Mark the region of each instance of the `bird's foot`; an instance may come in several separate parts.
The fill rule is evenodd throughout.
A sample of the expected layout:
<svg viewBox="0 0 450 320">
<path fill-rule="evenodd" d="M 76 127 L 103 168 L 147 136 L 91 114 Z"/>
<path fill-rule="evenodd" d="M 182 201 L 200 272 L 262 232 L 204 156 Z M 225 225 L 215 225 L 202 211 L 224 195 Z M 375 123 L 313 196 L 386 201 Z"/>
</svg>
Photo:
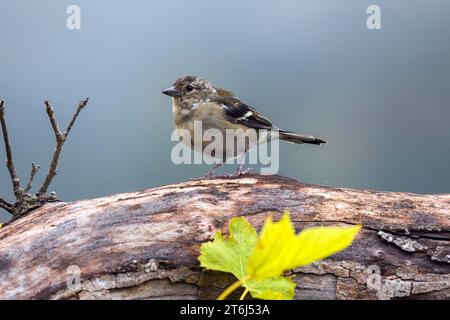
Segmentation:
<svg viewBox="0 0 450 320">
<path fill-rule="evenodd" d="M 213 178 L 213 174 L 208 174 L 208 173 L 203 176 L 197 179 L 200 180 L 208 180 Z"/>
<path fill-rule="evenodd" d="M 213 177 L 213 175 L 217 169 L 223 165 L 223 163 L 217 163 L 216 165 L 203 176 L 199 178 L 190 179 L 194 181 L 199 180 L 205 180 L 212 179 Z"/>
<path fill-rule="evenodd" d="M 217 178 L 227 179 L 231 179 L 236 178 L 249 173 L 253 170 L 252 168 L 248 168 L 244 170 L 243 171 L 242 165 L 237 168 L 235 172 L 231 173 L 224 173 L 213 176 L 214 172 L 216 171 L 219 166 L 218 164 L 217 166 L 212 169 L 209 171 L 203 176 L 199 178 L 192 178 L 190 179 L 191 181 L 206 180 Z"/>
<path fill-rule="evenodd" d="M 216 178 L 229 179 L 233 178 L 233 174 L 227 173 L 223 173 L 218 175 L 217 174 Z"/>
<path fill-rule="evenodd" d="M 240 167 L 231 175 L 235 178 L 243 175 L 249 174 L 253 169 L 252 168 L 248 168 L 244 170 L 243 171 L 242 167 Z"/>
<path fill-rule="evenodd" d="M 189 181 L 195 181 L 206 180 L 213 179 L 213 174 L 210 174 L 208 173 L 200 177 L 198 177 L 190 178 Z"/>
<path fill-rule="evenodd" d="M 239 167 L 235 172 L 230 174 L 231 173 L 226 173 L 218 175 L 215 177 L 220 178 L 231 179 L 241 177 L 239 176 L 245 175 L 251 172 L 252 168 L 249 168 L 245 170 L 242 170 L 242 167 Z"/>
</svg>

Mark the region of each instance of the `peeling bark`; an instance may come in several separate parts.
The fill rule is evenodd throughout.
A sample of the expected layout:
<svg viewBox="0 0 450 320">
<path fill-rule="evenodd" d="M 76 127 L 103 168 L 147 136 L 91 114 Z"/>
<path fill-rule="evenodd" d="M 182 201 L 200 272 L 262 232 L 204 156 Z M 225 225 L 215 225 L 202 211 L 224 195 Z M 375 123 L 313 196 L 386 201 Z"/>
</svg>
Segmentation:
<svg viewBox="0 0 450 320">
<path fill-rule="evenodd" d="M 193 181 L 135 192 L 69 203 L 50 203 L 33 211 L 28 215 L 0 229 L 0 299 L 213 299 L 234 280 L 232 275 L 201 270 L 197 259 L 201 243 L 212 239 L 218 229 L 226 234 L 229 218 L 244 215 L 258 230 L 270 214 L 277 220 L 285 210 L 289 210 L 297 231 L 308 226 L 362 224 L 363 228 L 352 246 L 347 250 L 315 264 L 293 270 L 297 284 L 296 299 L 450 299 L 450 195 L 422 195 L 406 193 L 343 189 L 308 185 L 285 177 L 248 175 L 237 179 L 221 179 Z"/>
</svg>

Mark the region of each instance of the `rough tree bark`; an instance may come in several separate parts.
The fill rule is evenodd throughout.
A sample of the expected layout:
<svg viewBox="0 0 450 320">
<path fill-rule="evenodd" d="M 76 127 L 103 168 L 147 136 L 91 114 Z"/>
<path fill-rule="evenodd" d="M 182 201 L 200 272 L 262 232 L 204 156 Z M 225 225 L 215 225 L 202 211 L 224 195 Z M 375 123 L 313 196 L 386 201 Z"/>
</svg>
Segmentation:
<svg viewBox="0 0 450 320">
<path fill-rule="evenodd" d="M 0 229 L 0 299 L 158 299 L 171 298 L 194 299 L 214 299 L 221 291 L 234 280 L 229 274 L 200 270 L 197 259 L 200 244 L 211 239 L 218 228 L 226 234 L 229 218 L 243 214 L 258 229 L 270 214 L 276 219 L 288 209 L 297 229 L 319 224 L 323 225 L 362 224 L 363 228 L 352 246 L 346 250 L 314 265 L 294 270 L 297 286 L 296 299 L 381 299 L 402 298 L 411 299 L 450 298 L 450 195 L 426 195 L 331 188 L 305 184 L 285 177 L 248 175 L 238 179 L 221 179 L 193 181 L 96 199 L 66 203 L 50 203 Z M 376 273 L 378 267 L 381 272 L 381 282 Z"/>
</svg>

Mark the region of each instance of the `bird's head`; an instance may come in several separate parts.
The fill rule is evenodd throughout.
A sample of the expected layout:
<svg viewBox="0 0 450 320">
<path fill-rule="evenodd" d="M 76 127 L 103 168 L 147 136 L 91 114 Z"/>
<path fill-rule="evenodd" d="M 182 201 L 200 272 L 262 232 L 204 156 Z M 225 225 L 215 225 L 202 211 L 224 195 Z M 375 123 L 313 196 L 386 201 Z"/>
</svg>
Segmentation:
<svg viewBox="0 0 450 320">
<path fill-rule="evenodd" d="M 188 100 L 193 103 L 202 102 L 214 98 L 217 94 L 217 89 L 207 80 L 199 77 L 193 76 L 188 75 L 177 79 L 172 86 L 162 91 L 162 93 L 167 95 L 173 98 L 177 101 L 184 101 Z"/>
</svg>

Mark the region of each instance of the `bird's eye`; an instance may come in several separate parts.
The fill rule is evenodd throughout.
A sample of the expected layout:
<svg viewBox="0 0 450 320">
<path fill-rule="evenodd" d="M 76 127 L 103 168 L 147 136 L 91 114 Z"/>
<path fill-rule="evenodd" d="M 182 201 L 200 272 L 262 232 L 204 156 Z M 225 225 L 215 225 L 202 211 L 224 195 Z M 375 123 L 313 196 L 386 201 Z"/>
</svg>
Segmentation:
<svg viewBox="0 0 450 320">
<path fill-rule="evenodd" d="M 186 88 L 187 91 L 190 92 L 194 90 L 194 87 L 190 85 L 187 85 Z"/>
</svg>

